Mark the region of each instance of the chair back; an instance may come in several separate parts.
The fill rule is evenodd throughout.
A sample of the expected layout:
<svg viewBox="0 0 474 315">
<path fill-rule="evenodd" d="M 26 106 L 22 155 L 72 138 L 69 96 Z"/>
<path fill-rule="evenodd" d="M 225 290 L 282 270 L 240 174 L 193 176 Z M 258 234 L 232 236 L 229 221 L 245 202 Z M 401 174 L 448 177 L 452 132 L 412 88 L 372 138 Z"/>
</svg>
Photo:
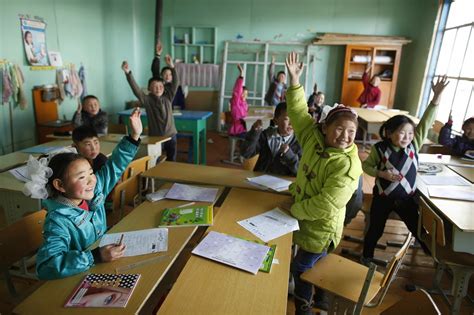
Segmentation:
<svg viewBox="0 0 474 315">
<path fill-rule="evenodd" d="M 256 154 L 256 155 L 248 159 L 243 159 L 242 166 L 244 170 L 253 171 L 258 160 L 259 156 L 259 154 Z"/>
<path fill-rule="evenodd" d="M 122 176 L 123 181 L 129 178 L 130 178 L 136 174 L 143 172 L 149 169 L 150 168 L 150 164 L 151 156 L 146 156 L 132 161 L 125 170 Z"/>
<path fill-rule="evenodd" d="M 434 211 L 430 206 L 424 197 L 420 197 L 419 203 L 420 205 L 419 209 L 418 236 L 422 241 L 426 240 L 430 249 L 432 256 L 436 259 L 436 252 L 437 246 L 444 247 L 446 246 L 446 239 L 444 231 L 444 223 L 442 218 L 437 214 Z"/>
<path fill-rule="evenodd" d="M 2 270 L 6 270 L 14 263 L 25 257 L 32 255 L 36 252 L 43 242 L 43 238 L 42 234 L 44 222 L 47 212 L 46 210 L 39 210 L 41 211 L 36 211 L 24 217 L 12 224 L 0 230 L 0 267 Z"/>
<path fill-rule="evenodd" d="M 121 219 L 133 209 L 135 205 L 135 199 L 139 192 L 140 176 L 141 172 L 125 180 L 115 186 L 113 194 L 112 211 L 118 216 L 117 220 Z"/>
<path fill-rule="evenodd" d="M 382 312 L 381 311 L 381 315 L 394 315 L 407 314 L 440 315 L 442 314 L 436 304 L 431 297 L 426 291 L 422 289 L 418 289 L 417 291 L 411 293 L 407 296 L 401 299 L 401 300 Z"/>
</svg>

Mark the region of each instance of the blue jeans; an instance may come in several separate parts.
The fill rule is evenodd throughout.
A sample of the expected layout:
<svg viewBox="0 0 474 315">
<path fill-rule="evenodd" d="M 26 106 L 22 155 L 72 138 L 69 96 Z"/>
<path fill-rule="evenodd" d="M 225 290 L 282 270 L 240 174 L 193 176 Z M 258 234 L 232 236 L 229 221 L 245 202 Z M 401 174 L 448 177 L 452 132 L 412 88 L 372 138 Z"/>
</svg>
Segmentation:
<svg viewBox="0 0 474 315">
<path fill-rule="evenodd" d="M 297 253 L 291 265 L 291 271 L 293 275 L 295 283 L 295 297 L 305 300 L 309 302 L 312 300 L 313 290 L 313 285 L 300 279 L 300 275 L 314 266 L 318 260 L 326 256 L 327 254 L 326 252 L 318 253 L 311 253 L 299 248 Z"/>
</svg>

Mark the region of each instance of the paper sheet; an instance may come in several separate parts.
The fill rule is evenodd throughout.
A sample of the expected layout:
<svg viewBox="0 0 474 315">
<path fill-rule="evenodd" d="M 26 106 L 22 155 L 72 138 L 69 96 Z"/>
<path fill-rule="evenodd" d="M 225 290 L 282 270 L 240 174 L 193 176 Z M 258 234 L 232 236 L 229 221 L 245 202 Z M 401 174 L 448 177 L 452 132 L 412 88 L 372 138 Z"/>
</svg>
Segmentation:
<svg viewBox="0 0 474 315">
<path fill-rule="evenodd" d="M 270 247 L 234 237 L 213 231 L 211 231 L 195 248 L 192 253 L 224 264 L 256 274 L 260 268 Z"/>
<path fill-rule="evenodd" d="M 10 170 L 9 171 L 14 177 L 23 182 L 27 182 L 31 180 L 31 179 L 28 173 L 28 169 L 27 165 L 24 165 Z"/>
<path fill-rule="evenodd" d="M 254 177 L 250 178 L 247 178 L 248 181 L 254 184 L 258 184 L 259 185 L 279 192 L 284 191 L 289 189 L 289 185 L 293 182 L 273 176 L 267 175 L 263 175 L 261 176 Z"/>
<path fill-rule="evenodd" d="M 459 187 L 447 189 L 445 187 L 429 186 L 428 189 L 430 197 L 447 199 L 460 200 L 470 201 L 474 201 L 474 188 L 459 188 Z"/>
<path fill-rule="evenodd" d="M 433 175 L 421 175 L 420 177 L 426 185 L 430 186 L 433 185 L 440 185 L 459 186 L 469 186 L 469 183 L 459 176 L 455 176 Z"/>
<path fill-rule="evenodd" d="M 209 188 L 175 183 L 171 188 L 166 195 L 166 199 L 171 199 L 191 201 L 214 202 L 216 198 L 218 192 L 218 188 Z"/>
<path fill-rule="evenodd" d="M 299 230 L 299 225 L 297 219 L 285 213 L 276 207 L 275 209 L 253 217 L 236 222 L 266 243 L 285 234 L 290 233 L 296 230 Z"/>
<path fill-rule="evenodd" d="M 99 245 L 100 247 L 111 244 L 116 244 L 120 243 L 120 239 L 124 234 L 123 242 L 126 246 L 125 257 L 134 256 L 152 253 L 167 251 L 168 247 L 168 229 L 164 228 L 155 228 L 153 229 L 140 230 L 120 233 L 106 234 L 102 237 Z"/>
<path fill-rule="evenodd" d="M 146 199 L 151 202 L 159 201 L 160 200 L 165 199 L 165 195 L 168 193 L 169 189 L 161 189 L 157 191 L 146 195 Z"/>
</svg>

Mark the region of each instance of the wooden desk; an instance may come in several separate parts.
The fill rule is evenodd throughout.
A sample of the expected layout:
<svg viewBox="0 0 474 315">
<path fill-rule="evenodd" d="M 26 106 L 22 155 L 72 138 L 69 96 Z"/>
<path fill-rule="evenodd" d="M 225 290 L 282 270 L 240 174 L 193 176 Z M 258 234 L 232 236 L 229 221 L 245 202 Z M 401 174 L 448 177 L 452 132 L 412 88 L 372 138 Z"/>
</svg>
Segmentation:
<svg viewBox="0 0 474 315">
<path fill-rule="evenodd" d="M 192 184 L 207 184 L 228 187 L 233 187 L 244 188 L 252 190 L 262 191 L 262 189 L 249 183 L 245 178 L 263 175 L 264 173 L 249 171 L 241 169 L 235 169 L 201 165 L 195 165 L 186 163 L 170 162 L 166 161 L 144 172 L 142 176 L 156 179 L 164 181 L 176 182 Z M 296 178 L 279 176 L 280 177 L 292 181 Z M 282 194 L 289 194 L 289 191 L 286 191 Z"/>
<path fill-rule="evenodd" d="M 265 129 L 270 126 L 270 123 L 273 118 L 276 106 L 249 106 L 248 109 L 248 115 L 243 119 L 246 123 L 247 130 L 251 130 L 250 129 L 255 122 L 260 119 L 262 122 L 262 128 Z"/>
<path fill-rule="evenodd" d="M 455 172 L 469 181 L 473 184 L 474 184 L 474 168 L 473 168 L 458 166 L 449 165 L 448 167 Z"/>
<path fill-rule="evenodd" d="M 44 284 L 15 308 L 14 313 L 19 314 L 119 314 L 137 314 L 163 278 L 166 273 L 198 227 L 180 227 L 168 229 L 168 251 L 164 253 L 159 253 L 123 258 L 113 262 L 97 264 L 88 271 L 80 274 L 63 279 L 48 281 Z M 127 271 L 126 273 L 140 273 L 141 277 L 126 308 L 63 308 L 64 304 L 75 288 L 88 273 L 115 273 L 115 268 L 146 260 L 151 258 L 168 255 L 164 260 L 143 265 Z M 182 201 L 163 200 L 155 203 L 146 202 L 142 203 L 110 230 L 108 233 L 116 233 L 157 227 L 163 209 L 167 207 L 175 207 L 183 203 Z M 154 304 L 159 301 L 149 301 Z"/>
<path fill-rule="evenodd" d="M 418 191 L 426 198 L 433 207 L 433 208 L 443 219 L 447 223 L 452 225 L 453 250 L 474 254 L 474 246 L 472 245 L 474 242 L 474 202 L 455 200 L 430 197 L 428 191 L 428 186 L 421 179 L 417 181 Z M 438 175 L 456 176 L 457 174 L 446 166 L 443 166 L 443 171 Z M 470 184 L 470 188 L 474 190 L 474 184 Z M 452 186 L 446 186 L 447 190 L 452 189 Z"/>
<path fill-rule="evenodd" d="M 169 141 L 172 137 L 164 136 L 159 137 L 155 136 L 141 135 L 141 141 L 140 146 L 135 158 L 138 158 L 146 156 L 150 156 L 152 157 L 150 161 L 150 166 L 154 166 L 158 157 L 162 154 L 161 146 L 163 142 Z M 100 137 L 101 145 L 106 142 L 117 143 L 123 138 L 124 134 L 108 134 Z"/>
<path fill-rule="evenodd" d="M 270 273 L 259 272 L 255 275 L 194 255 L 189 260 L 157 314 L 286 314 L 287 309 L 288 279 L 291 256 L 292 234 L 290 233 L 271 241 L 270 244 L 277 244 L 276 254 L 279 264 L 274 264 Z M 272 209 L 290 197 L 276 194 L 233 188 L 227 197 L 215 219 L 214 226 L 210 227 L 207 231 L 216 231 L 252 239 L 257 238 L 235 222 L 256 215 Z"/>
<path fill-rule="evenodd" d="M 452 166 L 457 166 L 469 168 L 474 168 L 474 161 L 468 160 L 463 159 L 459 157 L 447 155 L 435 154 L 420 153 L 419 156 L 419 162 L 421 163 L 425 163 L 440 164 Z"/>
<path fill-rule="evenodd" d="M 183 110 L 178 112 L 173 112 L 176 128 L 180 132 L 191 132 L 193 136 L 193 158 L 195 164 L 206 164 L 206 145 L 207 141 L 206 124 L 207 119 L 212 115 L 212 112 Z M 118 113 L 120 118 L 124 118 L 126 124 L 129 125 L 129 117 L 134 109 L 129 109 Z M 147 117 L 146 112 L 142 112 L 141 119 L 145 128 L 147 125 Z"/>
</svg>

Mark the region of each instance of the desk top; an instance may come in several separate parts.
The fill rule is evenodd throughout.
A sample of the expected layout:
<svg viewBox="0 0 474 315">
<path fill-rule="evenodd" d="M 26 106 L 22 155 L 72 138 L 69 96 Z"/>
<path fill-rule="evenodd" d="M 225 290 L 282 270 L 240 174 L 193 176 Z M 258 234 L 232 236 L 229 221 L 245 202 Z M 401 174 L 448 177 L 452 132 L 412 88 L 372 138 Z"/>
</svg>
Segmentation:
<svg viewBox="0 0 474 315">
<path fill-rule="evenodd" d="M 168 228 L 168 251 L 164 253 L 159 253 L 123 258 L 113 262 L 97 264 L 88 271 L 71 277 L 57 280 L 47 281 L 38 289 L 15 308 L 14 312 L 18 314 L 101 314 L 136 314 L 144 305 L 147 299 L 163 278 L 166 273 L 195 231 L 197 227 Z M 126 308 L 103 308 L 99 310 L 95 308 L 63 308 L 64 304 L 75 288 L 88 273 L 115 273 L 115 268 L 146 260 L 151 258 L 168 255 L 163 260 L 136 267 L 125 272 L 138 273 L 142 275 L 128 303 Z M 109 231 L 109 233 L 116 233 L 143 229 L 156 228 L 163 209 L 167 207 L 175 207 L 183 203 L 182 201 L 163 200 L 155 203 L 145 202 L 136 208 Z"/>
<path fill-rule="evenodd" d="M 291 256 L 292 232 L 271 241 L 270 244 L 277 244 L 276 254 L 279 264 L 274 264 L 270 273 L 259 272 L 255 275 L 200 257 L 192 255 L 157 314 L 275 314 L 285 314 L 287 309 L 288 279 Z M 255 240 L 257 238 L 235 222 L 256 215 L 272 209 L 291 197 L 265 192 L 252 191 L 233 187 L 216 216 L 214 224 L 208 231 L 216 231 Z"/>
<path fill-rule="evenodd" d="M 148 177 L 156 178 L 166 181 L 194 184 L 206 184 L 223 186 L 228 187 L 233 187 L 244 188 L 254 190 L 263 191 L 262 189 L 249 183 L 246 179 L 249 177 L 253 177 L 262 175 L 265 173 L 249 171 L 241 169 L 237 169 L 211 166 L 182 163 L 165 161 L 146 171 L 141 175 Z M 294 177 L 277 176 L 294 182 Z M 286 190 L 283 194 L 290 194 Z"/>
<path fill-rule="evenodd" d="M 430 187 L 421 180 L 417 180 L 418 191 L 426 198 L 455 226 L 462 231 L 467 232 L 474 232 L 474 202 L 438 198 L 430 197 L 427 187 Z M 454 171 L 443 165 L 443 171 L 438 175 L 449 176 L 459 176 Z M 445 186 L 447 190 L 452 189 L 454 186 Z M 473 183 L 469 187 L 474 188 Z"/>
<path fill-rule="evenodd" d="M 164 142 L 165 142 L 171 139 L 171 137 L 167 136 L 153 136 L 143 135 L 139 138 L 141 138 L 141 144 L 148 145 L 158 144 Z M 117 143 L 126 135 L 123 134 L 109 134 L 99 137 L 102 145 L 102 141 L 106 142 L 110 142 Z"/>
<path fill-rule="evenodd" d="M 473 184 L 474 184 L 474 168 L 465 167 L 459 166 L 455 166 L 449 165 L 448 167 L 458 174 L 463 177 L 469 181 Z"/>
<path fill-rule="evenodd" d="M 174 119 L 177 120 L 197 120 L 206 119 L 212 115 L 214 113 L 207 111 L 200 111 L 184 110 L 180 110 L 182 111 L 173 112 Z M 129 109 L 122 111 L 118 112 L 118 115 L 123 116 L 130 116 L 132 112 L 135 109 Z M 146 117 L 146 111 L 142 111 L 142 116 Z"/>
<path fill-rule="evenodd" d="M 413 120 L 416 124 L 419 123 L 419 119 L 415 117 L 408 114 L 408 111 L 390 110 L 379 110 L 364 108 L 353 108 L 357 113 L 360 118 L 370 123 L 379 123 L 384 122 L 390 118 L 397 115 L 403 115 L 407 116 Z"/>
</svg>

